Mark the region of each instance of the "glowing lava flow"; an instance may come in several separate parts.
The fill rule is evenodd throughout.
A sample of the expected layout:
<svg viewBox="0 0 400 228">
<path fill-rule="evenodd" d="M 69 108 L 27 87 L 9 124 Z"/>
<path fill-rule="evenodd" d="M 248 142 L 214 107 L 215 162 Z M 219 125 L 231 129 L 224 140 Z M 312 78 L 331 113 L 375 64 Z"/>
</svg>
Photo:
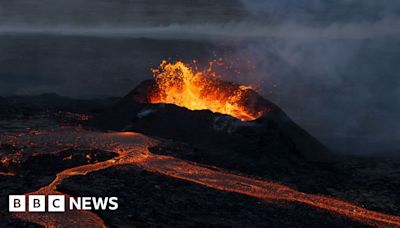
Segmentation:
<svg viewBox="0 0 400 228">
<path fill-rule="evenodd" d="M 116 158 L 93 164 L 84 165 L 64 170 L 56 175 L 54 181 L 47 186 L 45 186 L 34 192 L 25 195 L 33 195 L 38 194 L 51 195 L 64 194 L 57 191 L 57 185 L 70 176 L 80 175 L 84 175 L 91 172 L 103 169 L 119 164 L 133 164 L 138 163 L 147 156 L 147 147 L 155 144 L 155 141 L 142 135 L 134 133 L 117 133 L 111 134 L 83 131 L 79 129 L 66 128 L 57 132 L 40 133 L 35 135 L 26 135 L 22 136 L 12 143 L 16 143 L 19 145 L 30 145 L 35 151 L 39 148 L 43 149 L 42 153 L 53 153 L 70 148 L 83 150 L 98 149 L 115 152 L 120 155 Z M 20 219 L 42 225 L 49 228 L 58 227 L 78 228 L 83 227 L 106 227 L 102 219 L 90 211 L 78 210 L 73 211 L 67 210 L 63 213 L 16 213 L 15 216 Z M 66 195 L 67 201 L 70 196 Z M 29 154 L 29 151 L 24 152 Z"/>
<path fill-rule="evenodd" d="M 69 176 L 82 175 L 116 165 L 133 164 L 150 171 L 185 180 L 220 190 L 238 193 L 271 201 L 282 201 L 302 203 L 348 217 L 363 223 L 376 226 L 400 227 L 400 217 L 371 211 L 349 203 L 327 197 L 299 192 L 283 185 L 229 173 L 223 170 L 211 169 L 195 163 L 185 161 L 168 156 L 161 156 L 150 153 L 147 148 L 156 145 L 157 141 L 137 133 L 104 133 L 65 129 L 60 131 L 19 138 L 17 143 L 30 143 L 49 152 L 63 150 L 67 148 L 82 149 L 94 148 L 102 150 L 115 152 L 120 155 L 116 158 L 94 164 L 85 165 L 65 170 L 57 175 L 55 180 L 51 184 L 40 189 L 34 193 L 47 194 L 61 193 L 56 191 L 56 186 Z M 92 227 L 104 227 L 103 222 L 97 215 L 88 211 L 70 211 L 66 213 L 16 213 L 15 216 L 24 220 L 44 225 L 48 227 L 84 227 L 88 224 Z"/>
<path fill-rule="evenodd" d="M 160 65 L 159 69 L 153 70 L 155 80 L 158 88 L 150 95 L 149 99 L 150 103 L 163 103 L 174 104 L 192 110 L 208 110 L 215 112 L 229 115 L 245 121 L 255 120 L 264 113 L 255 111 L 246 103 L 244 98 L 250 87 L 244 86 L 237 86 L 217 79 L 216 74 L 212 71 L 211 66 L 207 70 L 201 71 L 180 61 L 173 64 L 168 63 L 164 60 Z"/>
<path fill-rule="evenodd" d="M 15 176 L 15 174 L 10 172 L 1 172 L 0 170 L 0 176 Z"/>
</svg>

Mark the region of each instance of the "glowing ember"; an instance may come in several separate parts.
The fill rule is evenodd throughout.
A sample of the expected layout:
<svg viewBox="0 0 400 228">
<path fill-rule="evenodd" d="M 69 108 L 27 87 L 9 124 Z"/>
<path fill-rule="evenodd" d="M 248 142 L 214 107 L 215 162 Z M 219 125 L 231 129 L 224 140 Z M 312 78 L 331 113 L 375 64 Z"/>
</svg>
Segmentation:
<svg viewBox="0 0 400 228">
<path fill-rule="evenodd" d="M 149 97 L 150 103 L 163 103 L 174 104 L 192 110 L 209 110 L 213 112 L 230 115 L 244 121 L 255 120 L 264 113 L 255 111 L 248 105 L 246 105 L 246 94 L 252 88 L 245 86 L 238 86 L 231 83 L 224 82 L 216 78 L 216 73 L 212 71 L 212 62 L 209 68 L 203 71 L 194 66 L 191 66 L 180 61 L 173 63 L 169 63 L 165 60 L 160 64 L 159 69 L 152 70 L 158 87 Z"/>
</svg>

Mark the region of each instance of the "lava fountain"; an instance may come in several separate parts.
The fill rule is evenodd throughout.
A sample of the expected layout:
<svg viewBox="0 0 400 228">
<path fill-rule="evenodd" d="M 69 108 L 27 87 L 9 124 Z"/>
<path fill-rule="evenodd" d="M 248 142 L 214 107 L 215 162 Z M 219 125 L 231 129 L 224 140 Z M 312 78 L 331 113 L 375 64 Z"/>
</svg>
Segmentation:
<svg viewBox="0 0 400 228">
<path fill-rule="evenodd" d="M 252 89 L 248 86 L 238 85 L 220 80 L 212 69 L 213 62 L 210 62 L 210 67 L 201 71 L 194 63 L 190 65 L 180 61 L 172 63 L 163 60 L 157 69 L 152 69 L 156 83 L 156 88 L 149 97 L 149 103 L 163 103 L 172 104 L 192 110 L 209 110 L 216 113 L 220 113 L 229 115 L 244 121 L 249 121 L 254 120 L 262 116 L 265 111 L 256 110 L 252 106 L 251 95 Z"/>
</svg>

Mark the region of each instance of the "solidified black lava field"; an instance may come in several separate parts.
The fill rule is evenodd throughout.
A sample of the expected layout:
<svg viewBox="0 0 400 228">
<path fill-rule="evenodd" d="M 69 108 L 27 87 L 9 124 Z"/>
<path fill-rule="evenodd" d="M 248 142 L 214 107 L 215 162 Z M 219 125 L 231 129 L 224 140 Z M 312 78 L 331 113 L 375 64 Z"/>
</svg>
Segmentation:
<svg viewBox="0 0 400 228">
<path fill-rule="evenodd" d="M 131 113 L 131 117 L 122 116 L 126 125 L 119 130 L 140 132 L 155 137 L 161 142 L 158 146 L 150 148 L 151 153 L 170 156 L 199 163 L 206 167 L 222 169 L 234 173 L 281 183 L 302 192 L 323 195 L 353 203 L 370 210 L 393 215 L 400 215 L 400 198 L 397 191 L 400 187 L 400 178 L 399 161 L 381 158 L 347 158 L 336 156 L 326 157 L 326 150 L 323 158 L 316 161 L 301 153 L 304 147 L 296 146 L 296 141 L 272 120 L 259 120 L 252 124 L 242 124 L 233 118 L 205 111 L 194 112 L 170 105 L 132 104 L 124 104 L 125 100 L 77 101 L 53 95 L 45 95 L 40 97 L 0 98 L 0 137 L 7 137 L 11 135 L 30 134 L 35 131 L 55 129 L 65 126 L 82 126 L 96 131 L 106 130 L 104 126 L 99 127 L 97 121 L 110 113 L 109 110 L 120 107 L 120 112 L 115 117 Z M 218 190 L 183 180 L 148 171 L 133 165 L 118 165 L 88 174 L 69 177 L 57 186 L 57 190 L 75 196 L 92 196 L 117 195 L 120 200 L 120 208 L 116 211 L 100 211 L 96 212 L 106 225 L 111 227 L 132 226 L 144 227 L 159 226 L 195 227 L 199 226 L 224 227 L 297 227 L 301 226 L 314 227 L 361 227 L 366 225 L 345 217 L 303 204 L 284 202 L 271 202 L 235 193 Z M 1 197 L 1 205 L 7 205 L 7 195 L 12 194 L 21 194 L 34 191 L 49 184 L 58 172 L 72 167 L 104 161 L 116 157 L 115 153 L 98 150 L 65 150 L 50 154 L 25 154 L 14 156 L 22 145 L 8 145 L 2 143 L 0 149 L 1 160 L 9 159 L 7 164 L 3 162 L 0 167 L 1 173 L 13 173 L 14 175 L 0 175 Z M 0 226 L 15 227 L 35 227 L 39 226 L 14 218 L 3 206 L 0 210 Z M 194 120 L 202 120 L 201 124 L 189 126 L 190 131 L 199 130 L 190 136 L 178 132 Z M 138 118 L 137 114 L 146 110 L 154 110 L 149 114 Z M 184 126 L 171 129 L 173 125 L 179 123 Z M 164 124 L 157 133 L 156 124 Z M 41 100 L 40 105 L 32 105 L 33 101 Z M 220 137 L 222 143 L 210 138 Z M 196 139 L 196 133 L 204 138 Z M 164 116 L 168 116 L 166 120 L 159 119 Z M 206 130 L 198 129 L 202 125 Z"/>
</svg>

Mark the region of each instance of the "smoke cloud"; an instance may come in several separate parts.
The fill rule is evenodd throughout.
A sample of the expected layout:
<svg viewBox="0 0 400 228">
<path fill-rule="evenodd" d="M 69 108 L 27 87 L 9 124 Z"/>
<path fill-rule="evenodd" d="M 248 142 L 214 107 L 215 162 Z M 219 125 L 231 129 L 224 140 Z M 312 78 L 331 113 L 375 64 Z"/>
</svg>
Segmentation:
<svg viewBox="0 0 400 228">
<path fill-rule="evenodd" d="M 183 0 L 166 1 L 160 0 L 147 1 L 143 0 L 113 1 L 46 0 L 38 2 L 27 0 L 18 0 L 10 2 L 0 2 L 0 85 L 1 95 L 30 94 L 53 92 L 76 97 L 119 96 L 124 95 L 140 81 L 151 76 L 148 68 L 155 67 L 163 58 L 204 59 L 213 58 L 213 52 L 224 57 L 226 62 L 233 64 L 240 74 L 228 78 L 261 87 L 262 93 L 280 106 L 298 123 L 333 149 L 339 151 L 362 154 L 400 150 L 400 121 L 396 121 L 400 113 L 400 29 L 400 2 L 393 0 L 367 1 L 359 0 L 288 0 L 196 1 L 189 4 Z"/>
<path fill-rule="evenodd" d="M 400 35 L 395 31 L 400 21 L 400 3 L 396 1 L 363 1 L 351 0 L 329 1 L 314 0 L 310 1 L 293 1 L 289 0 L 273 1 L 243 0 L 244 4 L 257 19 L 267 24 L 272 24 L 279 28 L 278 35 L 242 43 L 242 47 L 237 49 L 236 56 L 245 56 L 255 62 L 255 72 L 264 86 L 266 96 L 282 106 L 295 120 L 320 139 L 334 149 L 357 154 L 365 154 L 370 152 L 381 153 L 388 151 L 399 151 L 400 133 L 400 123 L 395 119 L 400 115 L 399 78 L 400 67 L 396 63 L 400 58 Z"/>
</svg>

